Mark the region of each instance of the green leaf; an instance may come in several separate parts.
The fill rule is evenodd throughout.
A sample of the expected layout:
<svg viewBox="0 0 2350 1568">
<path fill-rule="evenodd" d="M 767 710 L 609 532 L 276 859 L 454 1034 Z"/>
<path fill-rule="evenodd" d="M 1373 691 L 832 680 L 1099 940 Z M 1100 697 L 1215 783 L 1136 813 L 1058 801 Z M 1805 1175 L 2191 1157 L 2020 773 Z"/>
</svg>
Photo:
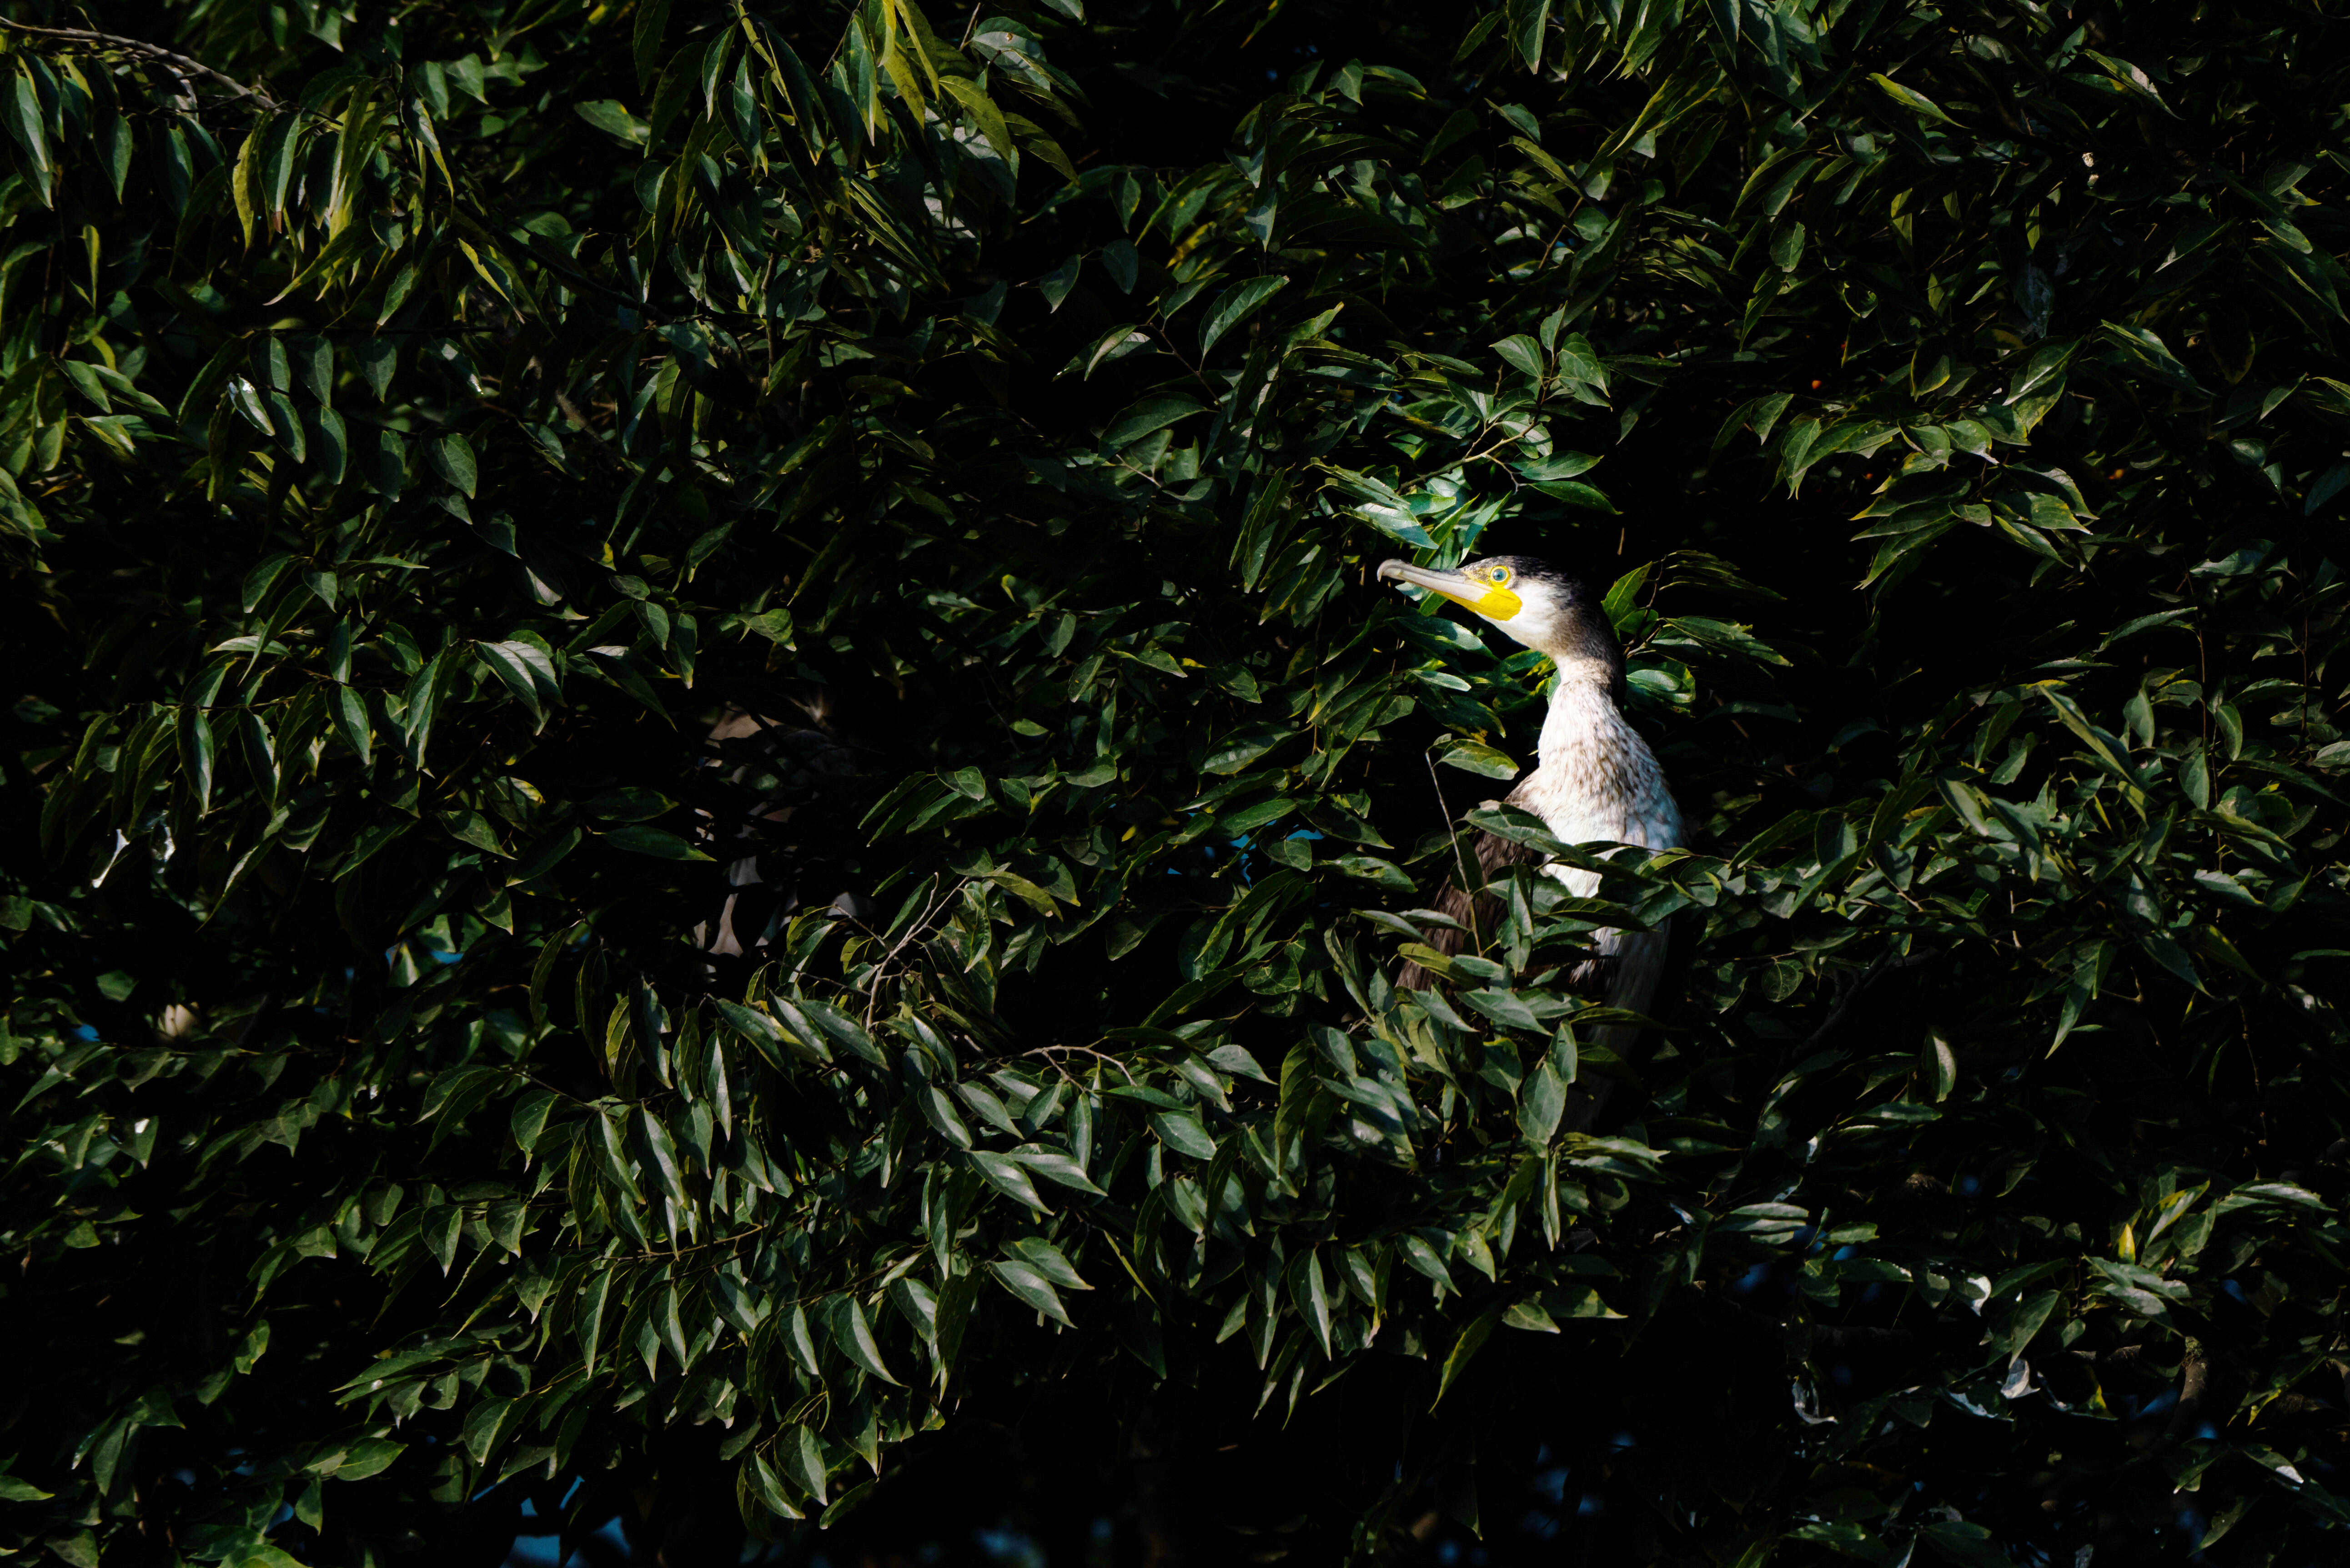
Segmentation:
<svg viewBox="0 0 2350 1568">
<path fill-rule="evenodd" d="M 369 765 L 371 755 L 371 726 L 365 702 L 353 689 L 345 684 L 333 688 L 328 700 L 337 729 L 363 768 Z"/>
<path fill-rule="evenodd" d="M 254 205 L 257 221 L 280 219 L 286 213 L 296 145 L 300 140 L 300 121 L 295 114 L 285 113 L 276 116 L 268 124 L 268 134 L 254 172 Z"/>
<path fill-rule="evenodd" d="M 776 1445 L 776 1453 L 787 1475 L 800 1486 L 804 1492 L 821 1506 L 827 1501 L 827 1469 L 821 1439 L 806 1426 L 795 1426 L 779 1438 Z"/>
<path fill-rule="evenodd" d="M 1489 1308 L 1470 1322 L 1461 1330 L 1444 1361 L 1435 1403 L 1440 1403 L 1462 1371 L 1483 1345 L 1502 1314 L 1500 1309 Z"/>
<path fill-rule="evenodd" d="M 650 87 L 659 68 L 661 44 L 668 18 L 669 0 L 637 0 L 633 29 L 633 55 L 639 89 Z"/>
<path fill-rule="evenodd" d="M 544 875 L 557 865 L 581 842 L 584 836 L 577 827 L 566 827 L 547 835 L 535 842 L 517 860 L 511 871 L 511 880 L 517 883 L 529 881 Z"/>
<path fill-rule="evenodd" d="M 871 1064 L 883 1065 L 886 1060 L 872 1038 L 860 1024 L 834 1009 L 811 998 L 803 997 L 798 1000 L 798 1011 L 811 1020 L 831 1039 Z M 797 1016 L 793 1010 L 776 1001 L 775 1011 L 797 1029 Z"/>
<path fill-rule="evenodd" d="M 1568 479 L 1588 471 L 1601 461 L 1599 456 L 1577 452 L 1554 453 L 1547 458 L 1518 464 L 1518 470 L 1526 479 L 1536 481 L 1553 481 Z M 1648 568 L 1642 567 L 1638 571 L 1645 573 Z"/>
<path fill-rule="evenodd" d="M 779 1314 L 778 1324 L 794 1363 L 812 1376 L 822 1375 L 821 1363 L 804 1309 L 795 1303 L 787 1314 Z"/>
<path fill-rule="evenodd" d="M 788 1069 L 787 1056 L 795 1055 L 821 1064 L 830 1060 L 822 1040 L 814 1031 L 787 1033 L 775 1020 L 754 1008 L 713 998 L 711 1003 L 736 1033 L 752 1043 L 769 1062 L 780 1069 Z"/>
<path fill-rule="evenodd" d="M 592 1374 L 597 1363 L 606 1308 L 608 1303 L 613 1277 L 609 1270 L 590 1270 L 576 1310 L 575 1331 L 585 1368 Z"/>
<path fill-rule="evenodd" d="M 1245 834 L 1280 820 L 1295 810 L 1297 803 L 1287 797 L 1277 797 L 1244 807 L 1228 815 L 1218 815 L 1217 825 L 1222 831 L 1234 836 Z"/>
<path fill-rule="evenodd" d="M 1881 73 L 1872 73 L 1869 78 L 1893 101 L 1921 118 L 1945 124 L 1955 124 L 1932 100 Z"/>
<path fill-rule="evenodd" d="M 276 584 L 294 565 L 294 557 L 287 554 L 278 553 L 266 557 L 248 573 L 244 582 L 241 607 L 249 615 L 265 599 Z"/>
<path fill-rule="evenodd" d="M 1615 514 L 1618 510 L 1607 496 L 1594 486 L 1573 481 L 1546 481 L 1534 483 L 1532 488 L 1543 494 L 1585 509 Z"/>
<path fill-rule="evenodd" d="M 523 645 L 502 643 L 475 643 L 474 649 L 477 659 L 530 711 L 535 729 L 544 728 L 546 715 L 541 701 L 539 687 L 530 664 L 525 662 L 521 651 Z"/>
<path fill-rule="evenodd" d="M 1455 738 L 1439 754 L 1439 760 L 1449 765 L 1488 777 L 1505 780 L 1515 778 L 1521 770 L 1513 759 L 1496 748 L 1471 741 Z"/>
<path fill-rule="evenodd" d="M 942 1381 L 956 1361 L 980 1285 L 977 1273 L 966 1273 L 949 1280 L 940 1291 L 936 1314 L 939 1370 Z"/>
<path fill-rule="evenodd" d="M 830 1315 L 834 1342 L 848 1359 L 869 1375 L 893 1386 L 899 1386 L 898 1380 L 887 1370 L 862 1307 L 853 1295 L 836 1296 Z"/>
<path fill-rule="evenodd" d="M 463 1446 L 477 1465 L 486 1464 L 513 1402 L 504 1399 L 484 1399 L 476 1402 L 467 1413 L 461 1434 Z"/>
<path fill-rule="evenodd" d="M 1553 1055 L 1546 1054 L 1538 1068 L 1527 1076 L 1519 1091 L 1518 1121 L 1522 1135 L 1536 1147 L 1547 1147 L 1556 1130 L 1565 1104 L 1567 1078 L 1561 1071 Z"/>
<path fill-rule="evenodd" d="M 532 1089 L 518 1099 L 510 1117 L 510 1127 L 516 1146 L 527 1158 L 535 1148 L 555 1107 L 561 1097 L 554 1090 Z"/>
<path fill-rule="evenodd" d="M 2010 406 L 2039 389 L 2064 369 L 2077 348 L 2079 339 L 2051 340 L 2040 346 L 2012 382 L 2005 400 Z"/>
<path fill-rule="evenodd" d="M 1194 1113 L 1170 1111 L 1155 1114 L 1149 1119 L 1150 1127 L 1162 1142 L 1178 1152 L 1202 1159 L 1212 1158 L 1217 1146 Z"/>
<path fill-rule="evenodd" d="M 1043 1211 L 1045 1207 L 1028 1174 L 1029 1163 L 1003 1155 L 975 1149 L 969 1152 L 967 1157 L 975 1169 L 992 1185 L 1028 1209 Z"/>
<path fill-rule="evenodd" d="M 1543 1025 L 1524 999 L 1513 991 L 1497 986 L 1462 991 L 1459 999 L 1503 1027 L 1538 1033 Z M 1465 955 L 1454 955 L 1451 968 L 1463 975 L 1497 980 L 1504 973 L 1498 965 Z"/>
<path fill-rule="evenodd" d="M 1326 1360 L 1333 1355 L 1331 1310 L 1318 1251 L 1308 1252 L 1294 1262 L 1290 1272 L 1291 1291 L 1300 1314 Z"/>
<path fill-rule="evenodd" d="M 1503 1325 L 1527 1331 L 1556 1334 L 1560 1332 L 1557 1324 L 1538 1297 L 1523 1297 L 1511 1304 L 1502 1315 Z"/>
<path fill-rule="evenodd" d="M 1059 912 L 1058 907 L 1050 893 L 1032 881 L 1006 870 L 998 869 L 988 873 L 983 879 L 1005 889 L 1041 914 L 1053 917 Z"/>
<path fill-rule="evenodd" d="M 1509 0 L 1506 8 L 1507 36 L 1530 72 L 1539 72 L 1541 66 L 1544 37 L 1551 0 Z"/>
<path fill-rule="evenodd" d="M 44 187 L 53 177 L 38 91 L 26 66 L 20 62 L 13 72 L 6 101 L 8 130 L 31 160 L 36 172 Z M 41 201 L 47 205 L 45 193 Z"/>
<path fill-rule="evenodd" d="M 1127 446 L 1195 413 L 1207 411 L 1206 406 L 1189 397 L 1169 396 L 1147 399 L 1128 409 L 1106 428 L 1102 437 L 1104 448 L 1115 450 Z"/>
<path fill-rule="evenodd" d="M 1112 327 L 1101 334 L 1090 348 L 1079 356 L 1083 359 L 1082 375 L 1088 379 L 1096 369 L 1146 346 L 1149 340 L 1148 335 L 1137 329 L 1136 323 L 1121 323 Z"/>
<path fill-rule="evenodd" d="M 1009 1158 L 1030 1169 L 1059 1184 L 1079 1191 L 1105 1197 L 1104 1189 L 1093 1181 L 1085 1169 L 1073 1157 L 1061 1151 L 1032 1145 L 1012 1151 Z M 1043 1208 L 1042 1203 L 1031 1201 L 1031 1207 Z M 1015 1191 L 1011 1194 L 1016 1198 L 1022 1196 Z"/>
<path fill-rule="evenodd" d="M 445 1204 L 426 1211 L 422 1220 L 423 1237 L 426 1247 L 445 1275 L 452 1266 L 463 1217 L 457 1206 Z"/>
<path fill-rule="evenodd" d="M 1063 1305 L 1052 1282 L 1034 1265 L 1023 1260 L 1005 1259 L 989 1262 L 986 1268 L 1004 1288 L 1027 1306 L 1065 1324 L 1075 1326 Z"/>
<path fill-rule="evenodd" d="M 681 1205 L 690 1205 L 691 1200 L 685 1189 L 674 1142 L 663 1123 L 648 1108 L 640 1106 L 637 1115 L 642 1145 L 650 1156 L 650 1165 L 661 1189 L 674 1201 Z"/>
<path fill-rule="evenodd" d="M 95 1536 L 88 1529 L 51 1536 L 45 1542 L 52 1553 L 73 1568 L 99 1568 L 100 1559 Z M 302 1567 L 276 1548 L 264 1546 L 261 1550 L 293 1568 Z M 268 1568 L 279 1568 L 279 1562 L 269 1562 Z"/>
<path fill-rule="evenodd" d="M 451 811 L 437 814 L 438 819 L 445 830 L 461 842 L 484 850 L 502 858 L 507 857 L 508 854 L 485 818 L 481 813 L 466 811 Z"/>
<path fill-rule="evenodd" d="M 477 473 L 474 457 L 470 444 L 462 433 L 450 431 L 427 445 L 426 451 L 432 467 L 447 483 L 469 498 L 476 495 Z"/>
<path fill-rule="evenodd" d="M 1286 276 L 1277 275 L 1247 280 L 1223 290 L 1210 306 L 1201 334 L 1200 352 L 1203 358 L 1218 339 L 1264 305 L 1288 283 Z"/>
<path fill-rule="evenodd" d="M 619 1121 L 608 1109 L 600 1111 L 591 1121 L 597 1134 L 596 1149 L 601 1160 L 604 1172 L 632 1203 L 641 1203 L 643 1199 L 636 1180 L 635 1161 L 627 1149 Z"/>
<path fill-rule="evenodd" d="M 590 125 L 631 145 L 640 145 L 649 139 L 650 126 L 630 114 L 618 102 L 611 100 L 597 100 L 574 104 L 574 111 Z"/>
<path fill-rule="evenodd" d="M 1602 608 L 1610 624 L 1620 631 L 1635 612 L 1638 596 L 1649 575 L 1650 566 L 1644 565 L 1617 579 L 1606 595 Z"/>
<path fill-rule="evenodd" d="M 1391 891 L 1408 895 L 1416 891 L 1415 884 L 1402 868 L 1387 860 L 1373 857 L 1348 855 L 1336 857 L 1328 863 L 1347 875 L 1362 877 Z"/>
<path fill-rule="evenodd" d="M 200 815 L 209 809 L 214 761 L 214 742 L 208 717 L 200 708 L 183 707 L 181 711 L 178 732 L 182 765 L 186 776 L 186 786 L 194 797 L 196 813 Z"/>
<path fill-rule="evenodd" d="M 1538 383 L 1544 378 L 1545 363 L 1542 346 L 1532 337 L 1519 333 L 1493 343 L 1491 348 L 1508 364 Z"/>
<path fill-rule="evenodd" d="M 604 843 L 627 853 L 673 861 L 706 861 L 712 857 L 684 839 L 667 831 L 640 825 L 629 825 L 606 830 L 599 836 Z"/>
<path fill-rule="evenodd" d="M 1070 256 L 1037 280 L 1037 286 L 1051 311 L 1056 312 L 1076 282 L 1082 265 L 1083 256 Z"/>
<path fill-rule="evenodd" d="M 2303 504 L 2303 515 L 2313 516 L 2350 484 L 2350 458 L 2331 465 L 2312 485 Z"/>
<path fill-rule="evenodd" d="M 989 145 L 1015 175 L 1019 166 L 1019 151 L 1000 109 L 976 82 L 953 74 L 941 77 L 939 87 L 962 105 Z"/>
<path fill-rule="evenodd" d="M 1059 1249 L 1043 1236 L 1017 1238 L 1007 1243 L 1008 1251 L 1047 1280 L 1060 1287 L 1079 1290 L 1093 1289 L 1080 1276 Z"/>
<path fill-rule="evenodd" d="M 753 1453 L 745 1473 L 761 1506 L 770 1512 L 785 1519 L 805 1519 L 805 1511 L 794 1505 L 784 1490 L 781 1477 L 764 1455 Z"/>
</svg>

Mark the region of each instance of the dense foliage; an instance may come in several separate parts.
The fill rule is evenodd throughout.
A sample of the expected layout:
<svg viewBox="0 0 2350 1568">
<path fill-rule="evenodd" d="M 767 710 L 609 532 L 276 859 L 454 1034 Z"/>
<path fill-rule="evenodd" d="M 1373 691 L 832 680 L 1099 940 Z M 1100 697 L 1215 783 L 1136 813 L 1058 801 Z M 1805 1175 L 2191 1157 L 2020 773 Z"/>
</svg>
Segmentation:
<svg viewBox="0 0 2350 1568">
<path fill-rule="evenodd" d="M 698 1564 L 1011 1523 L 1065 1560 L 1431 1559 L 1477 1532 L 1492 1558 L 1679 1564 L 2338 1561 L 2346 1512 L 2343 799 L 2329 664 L 2350 628 L 2326 538 L 2345 504 L 2350 32 L 2334 0 L 2128 6 L 1814 0 L 982 4 L 472 0 L 393 10 L 328 0 L 15 0 L 0 30 L 0 507 L 11 669 L 0 908 L 6 948 L 3 1551 L 76 1564 L 496 1563 L 516 1532 L 618 1531 L 637 1561 Z M 1532 756 L 1542 661 L 1371 583 L 1370 566 L 1544 554 L 1602 587 L 1694 840 L 1576 902 L 1521 868 L 1471 955 L 1430 952 L 1427 888 L 1461 863 L 1448 820 L 1541 837 L 1478 801 Z M 1673 918 L 1692 951 L 1668 1026 L 1618 1059 L 1561 979 L 1595 927 Z M 1614 1087 L 1589 1136 L 1561 1122 L 1599 1080 Z M 1446 984 L 1398 992 L 1411 955 Z"/>
</svg>

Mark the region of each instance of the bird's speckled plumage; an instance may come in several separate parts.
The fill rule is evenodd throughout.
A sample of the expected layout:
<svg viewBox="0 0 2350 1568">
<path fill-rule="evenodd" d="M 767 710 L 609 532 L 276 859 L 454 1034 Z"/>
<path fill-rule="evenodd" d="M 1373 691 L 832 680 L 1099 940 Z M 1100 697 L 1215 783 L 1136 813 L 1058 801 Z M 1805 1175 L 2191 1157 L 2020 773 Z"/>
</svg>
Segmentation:
<svg viewBox="0 0 2350 1568">
<path fill-rule="evenodd" d="M 1680 815 L 1652 751 L 1619 710 L 1608 682 L 1563 668 L 1540 735 L 1537 767 L 1519 783 L 1505 801 L 1541 818 L 1554 836 L 1569 843 L 1624 843 L 1657 850 L 1679 846 L 1681 840 Z M 1595 883 L 1590 872 L 1559 872 L 1577 896 L 1587 896 Z"/>
<path fill-rule="evenodd" d="M 1558 676 L 1538 744 L 1538 763 L 1503 801 L 1540 818 L 1553 836 L 1571 844 L 1631 845 L 1651 851 L 1678 846 L 1683 838 L 1680 815 L 1653 751 L 1622 714 L 1624 682 L 1622 652 L 1595 596 L 1577 579 L 1532 557 L 1499 556 L 1472 561 L 1450 573 L 1390 560 L 1379 568 L 1379 577 L 1422 586 L 1462 604 L 1519 641 L 1551 657 Z M 1666 963 L 1667 933 L 1607 929 L 1594 933 L 1594 958 L 1578 970 L 1576 980 L 1612 1006 L 1645 1012 L 1652 1002 Z M 1478 844 L 1479 861 L 1489 875 L 1508 863 L 1534 858 L 1530 852 L 1488 835 Z M 1590 897 L 1597 888 L 1596 874 L 1559 865 L 1544 867 L 1575 897 Z M 1440 909 L 1474 920 L 1477 911 L 1468 896 L 1453 888 Z M 1638 1032 L 1620 1024 L 1603 1031 L 1600 1042 L 1621 1054 Z"/>
</svg>

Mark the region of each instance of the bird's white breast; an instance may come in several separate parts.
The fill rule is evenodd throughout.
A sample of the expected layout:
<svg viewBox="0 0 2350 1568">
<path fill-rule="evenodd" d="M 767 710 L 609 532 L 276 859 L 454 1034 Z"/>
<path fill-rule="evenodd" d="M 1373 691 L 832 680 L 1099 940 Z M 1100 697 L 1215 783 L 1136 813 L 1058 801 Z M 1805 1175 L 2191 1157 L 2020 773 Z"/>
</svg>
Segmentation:
<svg viewBox="0 0 2350 1568">
<path fill-rule="evenodd" d="M 1652 751 L 1617 710 L 1605 686 L 1595 680 L 1563 681 L 1554 697 L 1540 739 L 1538 768 L 1515 789 L 1512 798 L 1542 819 L 1552 836 L 1567 843 L 1626 843 L 1658 851 L 1681 844 L 1682 821 Z M 1590 897 L 1598 880 L 1593 873 L 1555 867 L 1549 868 L 1575 897 Z"/>
</svg>

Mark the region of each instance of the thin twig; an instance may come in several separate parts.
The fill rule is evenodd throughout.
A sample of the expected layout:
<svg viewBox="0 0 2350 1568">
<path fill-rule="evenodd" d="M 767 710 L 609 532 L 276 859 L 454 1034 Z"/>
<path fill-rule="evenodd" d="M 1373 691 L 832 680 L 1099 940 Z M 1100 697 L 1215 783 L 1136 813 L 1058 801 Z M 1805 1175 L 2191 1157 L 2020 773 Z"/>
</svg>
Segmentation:
<svg viewBox="0 0 2350 1568">
<path fill-rule="evenodd" d="M 1126 1077 L 1129 1085 L 1137 1082 L 1134 1073 L 1120 1057 L 1088 1045 L 1048 1045 L 1031 1049 L 1022 1054 L 1043 1057 L 1066 1078 L 1074 1083 L 1080 1082 L 1054 1058 L 1060 1054 L 1077 1054 L 1089 1055 L 1116 1066 Z"/>
<path fill-rule="evenodd" d="M 868 1033 L 872 1024 L 874 1010 L 878 1005 L 880 990 L 898 954 L 927 929 L 935 914 L 939 912 L 970 883 L 970 877 L 959 878 L 951 888 L 927 906 L 920 917 L 885 954 L 877 965 L 868 989 L 868 1002 L 864 1022 Z M 875 936 L 862 922 L 853 922 Z"/>
<path fill-rule="evenodd" d="M 1463 894 L 1465 910 L 1468 915 L 1470 934 L 1481 956 L 1482 951 L 1482 938 L 1478 927 L 1476 909 L 1477 888 L 1472 887 L 1461 845 L 1460 834 L 1441 789 L 1440 781 L 1436 772 L 1433 753 L 1423 754 L 1451 840 Z"/>
</svg>

